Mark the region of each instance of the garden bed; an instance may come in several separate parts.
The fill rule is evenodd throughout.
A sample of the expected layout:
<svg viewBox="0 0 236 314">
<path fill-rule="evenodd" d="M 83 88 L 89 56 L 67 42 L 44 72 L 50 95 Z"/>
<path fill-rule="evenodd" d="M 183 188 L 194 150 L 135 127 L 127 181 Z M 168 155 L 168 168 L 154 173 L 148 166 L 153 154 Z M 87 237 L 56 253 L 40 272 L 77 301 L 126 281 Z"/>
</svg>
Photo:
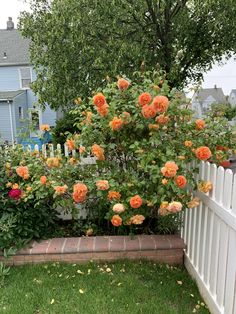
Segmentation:
<svg viewBox="0 0 236 314">
<path fill-rule="evenodd" d="M 179 265 L 183 264 L 183 250 L 185 246 L 183 240 L 177 235 L 139 235 L 134 237 L 126 236 L 106 236 L 88 237 L 66 238 L 55 238 L 38 242 L 34 241 L 26 248 L 18 251 L 17 254 L 10 258 L 7 262 L 10 265 L 21 265 L 29 263 L 39 263 L 51 261 L 71 262 L 73 263 L 78 262 L 87 262 L 91 260 L 96 261 L 108 261 L 120 259 L 143 259 L 154 260 L 158 262 L 165 263 L 172 265 Z M 3 256 L 1 256 L 0 261 L 3 260 Z"/>
</svg>

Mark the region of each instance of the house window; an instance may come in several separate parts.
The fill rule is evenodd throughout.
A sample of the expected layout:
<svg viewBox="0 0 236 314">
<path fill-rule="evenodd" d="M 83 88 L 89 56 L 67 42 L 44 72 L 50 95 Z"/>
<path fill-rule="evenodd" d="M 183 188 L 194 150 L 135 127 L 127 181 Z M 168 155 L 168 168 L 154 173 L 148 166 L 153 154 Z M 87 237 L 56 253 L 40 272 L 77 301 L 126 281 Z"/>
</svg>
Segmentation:
<svg viewBox="0 0 236 314">
<path fill-rule="evenodd" d="M 24 119 L 24 114 L 23 109 L 20 105 L 18 108 L 19 119 Z"/>
<path fill-rule="evenodd" d="M 24 67 L 26 68 L 20 68 L 20 79 L 21 87 L 22 89 L 26 89 L 30 88 L 30 83 L 32 82 L 31 75 L 31 69 L 28 67 Z"/>
<path fill-rule="evenodd" d="M 30 112 L 31 123 L 34 130 L 39 130 L 40 122 L 40 117 L 39 110 L 37 109 L 31 109 Z"/>
</svg>

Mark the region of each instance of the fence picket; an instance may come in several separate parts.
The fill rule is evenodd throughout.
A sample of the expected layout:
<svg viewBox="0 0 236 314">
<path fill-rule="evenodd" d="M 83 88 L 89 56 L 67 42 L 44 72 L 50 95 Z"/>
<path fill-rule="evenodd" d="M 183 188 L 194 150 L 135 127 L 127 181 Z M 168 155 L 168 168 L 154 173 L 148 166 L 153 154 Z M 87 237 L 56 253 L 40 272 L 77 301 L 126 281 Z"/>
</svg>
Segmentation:
<svg viewBox="0 0 236 314">
<path fill-rule="evenodd" d="M 232 197 L 233 179 L 233 174 L 231 170 L 229 169 L 227 169 L 225 173 L 224 187 L 223 194 L 223 206 L 228 210 L 230 210 L 231 201 Z"/>
<path fill-rule="evenodd" d="M 222 204 L 223 196 L 224 180 L 224 169 L 223 167 L 219 167 L 217 171 L 216 189 L 216 193 L 215 197 L 216 201 L 220 204 Z"/>
<path fill-rule="evenodd" d="M 236 214 L 236 174 L 234 174 L 233 186 L 232 191 L 232 205 L 231 203 L 232 212 L 235 216 Z M 236 312 L 236 309 L 235 310 Z"/>
</svg>

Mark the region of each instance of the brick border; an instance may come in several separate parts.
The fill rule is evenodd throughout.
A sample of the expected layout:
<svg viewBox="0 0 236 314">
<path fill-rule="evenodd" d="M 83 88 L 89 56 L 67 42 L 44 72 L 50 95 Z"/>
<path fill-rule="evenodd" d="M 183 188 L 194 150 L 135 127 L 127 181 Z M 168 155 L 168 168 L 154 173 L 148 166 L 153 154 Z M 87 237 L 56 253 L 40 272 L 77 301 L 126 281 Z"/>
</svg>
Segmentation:
<svg viewBox="0 0 236 314">
<path fill-rule="evenodd" d="M 185 247 L 183 240 L 177 235 L 139 235 L 131 238 L 130 236 L 105 236 L 89 237 L 67 238 L 56 238 L 38 242 L 34 241 L 26 248 L 18 251 L 17 254 L 7 261 L 7 264 L 12 265 L 22 265 L 28 263 L 37 263 L 53 261 L 80 263 L 81 262 L 86 262 L 91 260 L 96 261 L 106 261 L 120 259 L 141 259 L 143 258 L 163 263 L 167 263 L 172 265 L 183 264 L 183 250 Z M 0 261 L 4 260 L 3 256 L 0 256 Z"/>
</svg>

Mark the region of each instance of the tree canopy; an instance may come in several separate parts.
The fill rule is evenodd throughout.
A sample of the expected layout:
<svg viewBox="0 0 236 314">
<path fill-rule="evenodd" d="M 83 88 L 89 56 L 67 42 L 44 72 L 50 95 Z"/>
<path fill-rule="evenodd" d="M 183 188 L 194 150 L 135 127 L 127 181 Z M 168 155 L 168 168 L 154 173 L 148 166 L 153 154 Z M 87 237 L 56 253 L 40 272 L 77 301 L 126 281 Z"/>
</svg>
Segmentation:
<svg viewBox="0 0 236 314">
<path fill-rule="evenodd" d="M 236 30 L 236 0 L 92 0 L 30 0 L 32 13 L 23 12 L 19 25 L 23 35 L 31 39 L 31 60 L 35 67 L 37 75 L 37 79 L 33 85 L 33 89 L 38 95 L 40 104 L 49 103 L 52 108 L 65 107 L 73 101 L 77 96 L 87 96 L 105 81 L 106 76 L 112 77 L 124 74 L 131 77 L 133 72 L 139 69 L 141 64 L 145 64 L 146 69 L 152 69 L 158 65 L 165 71 L 171 86 L 182 87 L 188 80 L 195 81 L 200 79 L 204 71 L 209 70 L 215 61 L 220 61 L 223 55 L 232 56 L 236 50 L 235 34 Z"/>
</svg>

